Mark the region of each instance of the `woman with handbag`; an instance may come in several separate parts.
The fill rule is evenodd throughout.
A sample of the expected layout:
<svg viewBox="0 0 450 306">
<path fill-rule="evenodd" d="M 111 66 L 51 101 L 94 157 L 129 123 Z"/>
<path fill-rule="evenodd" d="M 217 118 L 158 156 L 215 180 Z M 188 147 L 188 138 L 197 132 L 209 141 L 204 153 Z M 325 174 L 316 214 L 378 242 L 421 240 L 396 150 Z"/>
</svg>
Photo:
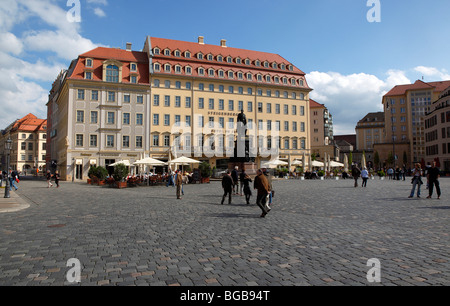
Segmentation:
<svg viewBox="0 0 450 306">
<path fill-rule="evenodd" d="M 414 195 L 416 187 L 417 185 L 417 197 L 420 198 L 420 187 L 423 183 L 421 179 L 421 178 L 423 174 L 420 163 L 416 163 L 415 166 L 415 167 L 412 171 L 413 178 L 412 179 L 411 183 L 413 184 L 411 192 L 409 197 L 407 198 L 412 198 Z"/>
</svg>

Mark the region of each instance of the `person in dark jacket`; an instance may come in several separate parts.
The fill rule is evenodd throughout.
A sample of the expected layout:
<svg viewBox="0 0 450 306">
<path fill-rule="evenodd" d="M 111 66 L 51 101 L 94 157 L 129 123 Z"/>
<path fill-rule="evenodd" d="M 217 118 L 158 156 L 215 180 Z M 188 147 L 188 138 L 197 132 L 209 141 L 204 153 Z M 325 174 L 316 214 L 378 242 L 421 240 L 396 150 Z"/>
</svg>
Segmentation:
<svg viewBox="0 0 450 306">
<path fill-rule="evenodd" d="M 55 173 L 53 177 L 54 177 L 57 188 L 59 188 L 59 185 L 60 175 L 58 171 L 55 171 Z"/>
<path fill-rule="evenodd" d="M 255 177 L 254 184 L 254 189 L 258 190 L 257 195 L 257 199 L 256 203 L 260 208 L 262 211 L 261 218 L 264 218 L 271 209 L 270 208 L 267 204 L 267 201 L 268 195 L 270 191 L 269 183 L 266 176 L 263 173 L 261 169 L 258 169 L 256 179 Z"/>
<path fill-rule="evenodd" d="M 250 203 L 250 197 L 252 196 L 251 187 L 250 189 L 250 184 L 252 181 L 251 177 L 247 174 L 245 174 L 245 176 L 242 181 L 243 187 L 243 189 L 247 205 L 251 204 Z"/>
<path fill-rule="evenodd" d="M 354 179 L 354 187 L 357 187 L 358 185 L 358 178 L 359 178 L 361 174 L 361 170 L 355 165 L 353 165 L 352 170 L 352 176 Z"/>
<path fill-rule="evenodd" d="M 435 186 L 437 194 L 437 199 L 440 199 L 441 193 L 439 181 L 440 176 L 440 172 L 439 168 L 436 167 L 436 162 L 433 162 L 431 168 L 430 167 L 427 174 L 427 178 L 429 187 L 429 196 L 426 198 L 431 198 L 433 193 L 433 186 Z"/>
<path fill-rule="evenodd" d="M 227 170 L 226 174 L 222 179 L 222 187 L 224 191 L 224 192 L 221 203 L 223 205 L 226 197 L 228 194 L 229 198 L 229 203 L 227 204 L 231 204 L 232 194 L 233 190 L 234 182 L 231 176 L 230 177 L 230 172 L 231 171 Z"/>
</svg>

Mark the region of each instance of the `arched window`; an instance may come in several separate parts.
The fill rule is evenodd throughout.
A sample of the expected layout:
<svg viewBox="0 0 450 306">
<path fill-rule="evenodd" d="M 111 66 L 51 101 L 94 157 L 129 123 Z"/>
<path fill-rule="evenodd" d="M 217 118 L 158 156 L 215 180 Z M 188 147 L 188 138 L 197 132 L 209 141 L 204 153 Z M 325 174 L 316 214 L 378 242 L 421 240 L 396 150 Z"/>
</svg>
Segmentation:
<svg viewBox="0 0 450 306">
<path fill-rule="evenodd" d="M 115 65 L 108 65 L 106 68 L 106 82 L 111 82 L 118 83 L 119 81 L 119 68 Z"/>
</svg>

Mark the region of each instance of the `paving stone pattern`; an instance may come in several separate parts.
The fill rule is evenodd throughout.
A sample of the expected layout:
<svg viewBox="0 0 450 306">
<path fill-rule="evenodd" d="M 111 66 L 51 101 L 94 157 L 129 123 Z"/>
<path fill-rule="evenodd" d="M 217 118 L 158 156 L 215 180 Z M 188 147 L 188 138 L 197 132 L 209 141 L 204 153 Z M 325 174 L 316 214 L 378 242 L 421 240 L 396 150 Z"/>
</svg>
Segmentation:
<svg viewBox="0 0 450 306">
<path fill-rule="evenodd" d="M 421 199 L 407 199 L 411 186 L 408 181 L 370 180 L 366 188 L 354 188 L 351 180 L 327 180 L 323 181 L 279 180 L 273 182 L 276 192 L 272 211 L 263 219 L 259 217 L 261 212 L 255 204 L 255 192 L 250 206 L 245 204 L 244 196 L 233 196 L 233 205 L 220 205 L 222 193 L 220 182 L 184 186 L 185 197 L 177 201 L 175 188 L 162 186 L 120 189 L 92 186 L 82 183 L 61 182 L 61 188 L 46 188 L 46 181 L 21 181 L 18 194 L 30 203 L 30 207 L 22 211 L 0 214 L 0 285 L 32 286 L 67 285 L 93 286 L 106 285 L 194 286 L 247 286 L 360 285 L 364 286 L 385 285 L 450 285 L 450 248 L 449 225 L 450 207 L 447 194 L 450 186 L 450 179 L 441 178 L 442 199 L 426 200 L 427 192 L 423 187 Z M 81 282 L 73 285 L 66 280 L 67 260 L 77 258 L 81 264 Z M 369 283 L 367 260 L 377 258 L 381 264 L 381 283 Z"/>
</svg>

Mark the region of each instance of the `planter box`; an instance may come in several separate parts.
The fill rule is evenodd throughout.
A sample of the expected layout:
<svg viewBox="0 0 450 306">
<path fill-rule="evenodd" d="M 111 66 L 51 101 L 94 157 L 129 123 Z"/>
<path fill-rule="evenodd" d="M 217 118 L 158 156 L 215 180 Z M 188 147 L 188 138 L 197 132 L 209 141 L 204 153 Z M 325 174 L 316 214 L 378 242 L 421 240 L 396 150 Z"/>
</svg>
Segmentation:
<svg viewBox="0 0 450 306">
<path fill-rule="evenodd" d="M 87 179 L 87 184 L 91 184 L 91 179 Z"/>
<path fill-rule="evenodd" d="M 320 180 L 324 180 L 324 177 L 322 176 L 321 175 Z"/>
<path fill-rule="evenodd" d="M 97 183 L 98 186 L 102 186 L 106 185 L 106 181 L 102 180 L 99 180 Z"/>
<path fill-rule="evenodd" d="M 128 188 L 127 187 L 127 182 L 116 182 L 116 185 L 118 189 Z"/>
<path fill-rule="evenodd" d="M 210 183 L 210 178 L 201 178 L 201 182 L 202 184 L 205 183 Z"/>
</svg>

